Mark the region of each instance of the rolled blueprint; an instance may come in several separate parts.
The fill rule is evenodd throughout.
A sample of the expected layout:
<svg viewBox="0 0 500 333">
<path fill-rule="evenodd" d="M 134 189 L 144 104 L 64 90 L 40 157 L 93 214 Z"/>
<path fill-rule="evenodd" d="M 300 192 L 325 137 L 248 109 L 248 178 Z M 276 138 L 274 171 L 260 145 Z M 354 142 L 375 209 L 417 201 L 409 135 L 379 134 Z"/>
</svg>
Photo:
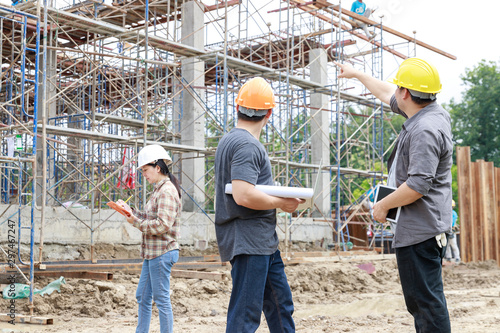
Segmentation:
<svg viewBox="0 0 500 333">
<path fill-rule="evenodd" d="M 262 185 L 256 185 L 255 188 L 269 195 L 278 197 L 287 198 L 293 198 L 308 199 L 312 198 L 314 190 L 311 188 L 289 187 L 280 186 Z M 225 189 L 225 194 L 232 194 L 232 184 L 226 184 Z"/>
</svg>

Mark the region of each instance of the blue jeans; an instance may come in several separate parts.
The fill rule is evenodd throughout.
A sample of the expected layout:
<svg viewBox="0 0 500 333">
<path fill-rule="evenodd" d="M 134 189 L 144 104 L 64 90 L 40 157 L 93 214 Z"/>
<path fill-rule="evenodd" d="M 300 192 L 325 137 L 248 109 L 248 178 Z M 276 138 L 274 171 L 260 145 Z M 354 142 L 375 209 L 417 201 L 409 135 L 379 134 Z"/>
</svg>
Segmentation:
<svg viewBox="0 0 500 333">
<path fill-rule="evenodd" d="M 173 314 L 170 299 L 170 278 L 172 265 L 177 262 L 179 257 L 179 250 L 173 250 L 151 260 L 144 259 L 140 278 L 136 293 L 136 298 L 139 306 L 138 313 L 138 325 L 135 333 L 145 333 L 149 332 L 152 310 L 152 301 L 154 300 L 159 311 L 160 329 L 161 333 L 169 333 L 173 332 Z"/>
<path fill-rule="evenodd" d="M 237 255 L 231 261 L 232 268 L 231 273 L 233 286 L 228 311 L 226 333 L 240 333 L 255 332 L 260 325 L 261 313 L 264 312 L 270 333 L 295 332 L 295 326 L 292 316 L 294 309 L 291 291 L 285 274 L 283 262 L 279 250 L 271 255 Z"/>
<path fill-rule="evenodd" d="M 395 249 L 399 273 L 406 305 L 408 310 L 414 318 L 416 332 L 421 333 L 429 332 L 436 333 L 451 333 L 450 320 L 443 288 L 442 275 L 442 261 L 445 249 L 439 248 L 434 237 L 426 241 L 410 246 Z"/>
</svg>

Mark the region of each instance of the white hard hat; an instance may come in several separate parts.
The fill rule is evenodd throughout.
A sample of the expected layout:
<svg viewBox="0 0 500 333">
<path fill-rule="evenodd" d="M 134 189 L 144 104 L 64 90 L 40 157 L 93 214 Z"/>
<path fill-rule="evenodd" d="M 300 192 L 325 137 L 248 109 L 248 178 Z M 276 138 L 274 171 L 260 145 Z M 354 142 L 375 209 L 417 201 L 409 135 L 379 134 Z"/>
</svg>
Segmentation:
<svg viewBox="0 0 500 333">
<path fill-rule="evenodd" d="M 172 160 L 170 156 L 166 150 L 162 146 L 158 145 L 150 145 L 141 149 L 138 155 L 138 168 L 139 168 L 147 164 L 154 163 L 162 158 L 167 166 L 172 164 Z"/>
</svg>

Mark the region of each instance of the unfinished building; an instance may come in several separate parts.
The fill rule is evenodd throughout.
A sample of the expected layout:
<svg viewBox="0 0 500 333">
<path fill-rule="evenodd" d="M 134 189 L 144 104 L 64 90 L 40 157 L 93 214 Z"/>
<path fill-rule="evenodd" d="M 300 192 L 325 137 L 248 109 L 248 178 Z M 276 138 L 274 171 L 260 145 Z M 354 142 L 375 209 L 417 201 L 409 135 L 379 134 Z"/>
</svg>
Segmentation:
<svg viewBox="0 0 500 333">
<path fill-rule="evenodd" d="M 214 219 L 214 155 L 219 138 L 235 125 L 235 101 L 239 87 L 249 78 L 260 75 L 270 82 L 276 94 L 277 106 L 262 138 L 271 159 L 275 181 L 281 185 L 314 188 L 313 205 L 293 215 L 282 214 L 279 227 L 287 245 L 301 229 L 301 221 L 305 220 L 324 225 L 323 234 L 315 237 L 332 243 L 337 250 L 346 250 L 349 244 L 362 248 L 374 247 L 366 237 L 366 229 L 375 222 L 359 208 L 367 188 L 384 178 L 384 160 L 399 130 L 392 125 L 391 116 L 383 113 L 387 108 L 355 82 L 339 80 L 333 61 L 347 61 L 383 80 L 395 70 L 400 62 L 423 47 L 452 59 L 452 55 L 383 25 L 381 19 L 371 20 L 345 10 L 341 3 L 322 0 L 258 1 L 116 0 L 112 3 L 90 0 L 79 2 L 24 1 L 13 7 L 0 7 L 0 108 L 2 137 L 0 160 L 0 223 L 6 228 L 15 221 L 16 243 L 28 242 L 31 267 L 44 261 L 44 240 L 50 236 L 44 228 L 55 211 L 72 219 L 87 233 L 89 243 L 93 246 L 103 225 L 109 221 L 106 202 L 129 198 L 137 208 L 144 204 L 148 187 L 136 173 L 133 162 L 139 149 L 148 144 L 159 143 L 173 154 L 175 175 L 181 180 L 183 193 L 184 229 L 201 216 L 209 221 Z M 370 39 L 351 21 L 351 17 L 367 24 L 377 33 Z M 77 209 L 87 208 L 84 215 Z"/>
</svg>

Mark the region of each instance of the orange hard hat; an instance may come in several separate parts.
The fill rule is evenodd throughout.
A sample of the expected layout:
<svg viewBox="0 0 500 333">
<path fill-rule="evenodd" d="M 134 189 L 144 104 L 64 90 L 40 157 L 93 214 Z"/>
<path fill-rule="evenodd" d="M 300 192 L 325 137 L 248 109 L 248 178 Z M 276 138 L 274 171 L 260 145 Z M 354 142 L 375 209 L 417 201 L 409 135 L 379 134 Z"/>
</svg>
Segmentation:
<svg viewBox="0 0 500 333">
<path fill-rule="evenodd" d="M 273 91 L 271 87 L 263 78 L 258 77 L 250 80 L 243 85 L 240 89 L 236 98 L 235 103 L 240 106 L 250 109 L 259 110 L 268 110 L 274 108 L 275 104 L 275 99 Z"/>
</svg>

